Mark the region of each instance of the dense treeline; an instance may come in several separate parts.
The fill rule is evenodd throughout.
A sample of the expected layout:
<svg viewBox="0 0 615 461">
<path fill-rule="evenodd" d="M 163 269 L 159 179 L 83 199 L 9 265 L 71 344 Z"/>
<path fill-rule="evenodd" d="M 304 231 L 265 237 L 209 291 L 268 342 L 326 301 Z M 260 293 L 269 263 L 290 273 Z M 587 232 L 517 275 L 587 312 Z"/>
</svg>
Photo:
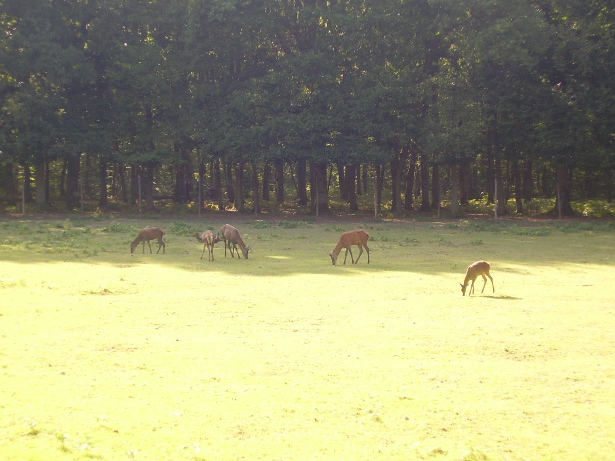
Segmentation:
<svg viewBox="0 0 615 461">
<path fill-rule="evenodd" d="M 517 213 L 535 196 L 557 197 L 559 211 L 570 214 L 572 195 L 611 200 L 615 125 L 615 9 L 608 0 L 77 0 L 0 0 L 0 199 L 11 207 L 23 197 L 42 206 L 60 200 L 72 209 L 83 199 L 96 200 L 103 209 L 111 201 L 134 204 L 141 193 L 148 209 L 165 196 L 179 202 L 205 197 L 219 206 L 259 211 L 262 201 L 289 202 L 321 214 L 328 210 L 331 190 L 339 192 L 351 212 L 358 209 L 358 194 L 369 192 L 378 208 L 385 205 L 394 213 L 429 210 L 446 200 L 454 216 L 469 199 L 485 196 L 503 214 L 506 199 L 516 198 Z"/>
</svg>

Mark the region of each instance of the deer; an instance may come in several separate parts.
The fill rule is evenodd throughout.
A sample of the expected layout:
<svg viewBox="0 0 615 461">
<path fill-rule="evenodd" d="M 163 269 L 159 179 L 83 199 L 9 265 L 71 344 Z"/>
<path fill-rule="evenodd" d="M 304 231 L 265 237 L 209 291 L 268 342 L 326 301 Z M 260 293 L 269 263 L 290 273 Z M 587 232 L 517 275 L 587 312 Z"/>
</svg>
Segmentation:
<svg viewBox="0 0 615 461">
<path fill-rule="evenodd" d="M 149 228 L 146 228 L 140 231 L 138 235 L 131 245 L 131 255 L 134 251 L 140 242 L 143 244 L 143 254 L 145 242 L 147 242 L 152 255 L 152 250 L 150 242 L 152 240 L 157 240 L 159 245 L 158 249 L 157 254 L 159 254 L 161 247 L 163 250 L 163 254 L 165 254 L 166 246 L 162 236 L 167 232 L 160 227 L 153 227 Z"/>
<path fill-rule="evenodd" d="M 344 247 L 346 250 L 344 264 L 346 264 L 347 255 L 350 252 L 352 264 L 357 264 L 363 252 L 363 246 L 367 250 L 368 264 L 370 263 L 369 249 L 367 242 L 369 239 L 369 234 L 362 229 L 344 232 L 340 237 L 339 241 L 333 251 L 329 254 L 333 265 L 336 265 L 339 254 Z M 351 245 L 357 245 L 360 251 L 359 255 L 355 261 L 351 249 Z"/>
<path fill-rule="evenodd" d="M 237 252 L 238 259 L 242 258 L 241 257 L 236 247 L 239 246 L 245 259 L 248 259 L 248 254 L 252 247 L 246 246 L 241 237 L 237 228 L 234 227 L 229 224 L 225 224 L 220 228 L 225 247 L 225 258 L 227 255 L 227 246 L 229 250 L 232 257 L 234 258 L 234 252 Z"/>
<path fill-rule="evenodd" d="M 470 280 L 471 284 L 469 296 L 474 292 L 474 285 L 475 281 L 478 276 L 482 276 L 484 283 L 483 288 L 481 294 L 483 293 L 487 282 L 487 276 L 491 281 L 494 294 L 495 291 L 493 279 L 489 273 L 490 269 L 490 263 L 486 261 L 478 261 L 468 266 L 463 284 L 461 284 L 461 290 L 464 297 L 465 295 L 467 286 Z"/>
<path fill-rule="evenodd" d="M 208 261 L 214 261 L 214 251 L 213 253 L 215 243 L 217 243 L 221 241 L 218 235 L 215 235 L 211 230 L 207 230 L 201 234 L 197 233 L 194 234 L 198 241 L 204 244 L 203 251 L 201 256 L 201 260 L 203 259 L 204 253 L 207 248 L 208 251 Z"/>
</svg>

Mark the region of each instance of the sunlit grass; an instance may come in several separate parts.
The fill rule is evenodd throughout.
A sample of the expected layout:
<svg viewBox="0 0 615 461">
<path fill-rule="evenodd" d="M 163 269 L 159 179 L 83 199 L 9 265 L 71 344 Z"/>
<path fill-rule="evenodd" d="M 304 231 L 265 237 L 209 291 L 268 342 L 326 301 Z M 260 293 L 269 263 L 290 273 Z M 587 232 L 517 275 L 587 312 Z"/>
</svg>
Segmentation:
<svg viewBox="0 0 615 461">
<path fill-rule="evenodd" d="M 574 223 L 502 221 L 380 222 L 258 220 L 232 215 L 247 244 L 253 247 L 249 260 L 225 258 L 221 243 L 216 248 L 216 262 L 200 261 L 202 247 L 191 235 L 195 230 L 218 229 L 223 222 L 211 219 L 113 220 L 78 219 L 42 221 L 0 221 L 0 320 L 3 326 L 0 336 L 0 452 L 5 460 L 135 459 L 140 460 L 296 459 L 409 460 L 609 460 L 615 450 L 612 434 L 615 430 L 615 308 L 611 290 L 615 230 L 608 223 L 589 226 Z M 370 232 L 371 264 L 332 266 L 328 255 L 342 232 L 359 226 Z M 468 264 L 480 258 L 491 261 L 496 294 L 477 281 L 476 296 L 462 298 L 459 285 Z M 167 255 L 130 253 L 130 243 L 142 227 L 157 224 L 167 229 Z"/>
</svg>

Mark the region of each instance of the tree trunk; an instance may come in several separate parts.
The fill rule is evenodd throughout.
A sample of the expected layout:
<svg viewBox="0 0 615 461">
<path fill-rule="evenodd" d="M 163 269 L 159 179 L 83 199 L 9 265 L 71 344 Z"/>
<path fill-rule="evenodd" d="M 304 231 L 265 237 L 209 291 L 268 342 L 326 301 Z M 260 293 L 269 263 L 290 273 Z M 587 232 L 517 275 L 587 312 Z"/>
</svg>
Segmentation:
<svg viewBox="0 0 615 461">
<path fill-rule="evenodd" d="M 66 158 L 64 158 L 62 164 L 61 172 L 60 177 L 59 192 L 61 197 L 65 199 L 66 191 L 66 177 L 68 161 Z"/>
<path fill-rule="evenodd" d="M 220 168 L 221 168 L 220 163 L 220 158 L 215 158 L 212 162 L 212 175 L 214 182 L 215 199 L 219 210 L 224 210 L 222 187 L 222 180 Z"/>
<path fill-rule="evenodd" d="M 46 203 L 50 203 L 51 199 L 50 190 L 50 164 L 49 162 L 45 162 L 44 166 L 45 174 L 44 182 L 45 184 L 44 188 L 44 192 L 46 200 Z"/>
<path fill-rule="evenodd" d="M 203 210 L 203 203 L 205 198 L 209 198 L 209 185 L 207 188 L 208 181 L 206 177 L 207 171 L 207 166 L 203 158 L 200 156 L 199 163 L 198 174 L 197 189 L 195 192 L 195 200 L 201 200 L 198 204 L 198 210 Z"/>
<path fill-rule="evenodd" d="M 356 176 L 356 165 L 347 165 L 346 168 L 346 186 L 347 194 L 348 198 L 349 208 L 351 212 L 357 212 L 359 209 L 357 201 L 356 188 L 356 182 L 355 184 Z"/>
<path fill-rule="evenodd" d="M 126 175 L 125 166 L 119 162 L 116 166 L 116 168 L 119 178 L 120 198 L 123 203 L 128 203 L 128 191 L 126 179 Z"/>
<path fill-rule="evenodd" d="M 494 181 L 496 181 L 495 187 L 497 188 L 496 192 L 497 198 L 497 215 L 501 216 L 505 215 L 506 211 L 505 204 L 506 206 L 506 200 L 504 192 L 503 181 L 502 169 L 501 154 L 496 150 L 495 154 L 494 175 Z"/>
<path fill-rule="evenodd" d="M 155 210 L 154 199 L 153 201 L 154 191 L 154 166 L 148 163 L 143 170 L 142 181 L 142 189 L 143 197 L 145 201 L 145 207 L 147 211 L 151 211 Z"/>
<path fill-rule="evenodd" d="M 263 191 L 262 196 L 263 200 L 268 201 L 270 200 L 270 193 L 271 171 L 271 166 L 270 162 L 266 161 L 264 162 L 263 177 Z"/>
<path fill-rule="evenodd" d="M 532 172 L 533 166 L 532 160 L 528 154 L 523 161 L 522 174 L 522 197 L 527 203 L 533 199 L 534 191 L 534 185 Z"/>
<path fill-rule="evenodd" d="M 99 161 L 99 207 L 103 208 L 107 207 L 108 203 L 108 193 L 107 188 L 108 184 L 107 177 L 107 163 L 102 157 Z"/>
<path fill-rule="evenodd" d="M 328 188 L 327 167 L 327 163 L 316 163 L 314 162 L 310 164 L 312 187 L 313 190 L 311 208 L 313 214 L 320 215 L 330 213 L 330 210 L 328 200 Z"/>
<path fill-rule="evenodd" d="M 35 190 L 36 204 L 40 206 L 44 206 L 47 202 L 46 187 L 46 169 L 45 171 L 46 164 L 40 164 L 35 167 Z"/>
<path fill-rule="evenodd" d="M 298 205 L 302 206 L 306 206 L 308 204 L 307 185 L 307 162 L 305 158 L 300 158 L 297 163 L 297 185 Z"/>
<path fill-rule="evenodd" d="M 494 187 L 495 174 L 494 171 L 494 139 L 495 135 L 494 133 L 494 129 L 490 127 L 487 133 L 486 160 L 487 163 L 486 168 L 486 185 L 487 199 L 488 203 L 494 203 L 495 190 Z"/>
<path fill-rule="evenodd" d="M 71 210 L 77 208 L 80 196 L 79 189 L 80 165 L 80 156 L 77 155 L 67 157 L 66 172 L 66 194 L 65 201 L 68 209 Z"/>
<path fill-rule="evenodd" d="M 572 216 L 575 214 L 571 204 L 571 195 L 572 183 L 571 179 L 572 173 L 571 169 L 567 167 L 558 164 L 556 168 L 556 206 L 554 212 L 558 214 L 561 212 L 561 216 Z"/>
<path fill-rule="evenodd" d="M 257 162 L 252 162 L 252 181 L 253 191 L 254 207 L 254 211 L 256 214 L 260 214 L 260 201 L 259 180 L 258 175 Z"/>
<path fill-rule="evenodd" d="M 143 176 L 142 168 L 140 166 L 132 165 L 130 168 L 130 201 L 132 205 L 136 204 L 139 199 L 139 176 Z"/>
<path fill-rule="evenodd" d="M 467 205 L 469 202 L 470 193 L 471 189 L 471 164 L 465 159 L 460 166 L 460 190 L 459 194 L 460 194 L 459 200 L 461 205 Z"/>
<path fill-rule="evenodd" d="M 92 196 L 92 188 L 91 186 L 93 182 L 91 179 L 92 165 L 92 156 L 89 154 L 83 154 L 82 157 L 82 167 L 80 173 L 80 195 L 84 196 L 83 198 Z M 96 174 L 98 177 L 98 172 Z"/>
<path fill-rule="evenodd" d="M 376 205 L 377 209 L 376 210 L 376 214 L 380 214 L 382 210 L 382 202 L 383 198 L 384 184 L 385 166 L 380 164 L 375 164 L 376 176 Z"/>
<path fill-rule="evenodd" d="M 399 157 L 396 155 L 390 163 L 391 169 L 391 212 L 396 216 L 400 216 L 402 213 L 401 186 L 401 167 Z"/>
<path fill-rule="evenodd" d="M 275 169 L 276 193 L 276 200 L 278 204 L 284 203 L 285 199 L 285 188 L 284 165 L 284 159 L 277 159 L 274 161 Z"/>
<path fill-rule="evenodd" d="M 607 167 L 605 173 L 605 191 L 606 201 L 609 203 L 613 202 L 612 201 L 613 187 L 613 170 L 611 167 Z"/>
<path fill-rule="evenodd" d="M 456 218 L 461 215 L 460 208 L 459 198 L 460 180 L 460 166 L 456 164 L 452 164 L 450 167 L 451 183 L 451 217 Z"/>
<path fill-rule="evenodd" d="M 7 203 L 10 206 L 17 206 L 17 186 L 14 173 L 15 165 L 12 161 L 3 167 L 0 166 L 3 170 L 3 175 L 2 179 L 3 187 L 5 191 Z"/>
<path fill-rule="evenodd" d="M 414 151 L 410 156 L 409 167 L 406 176 L 406 185 L 404 203 L 404 211 L 413 211 L 414 196 L 415 178 L 416 171 L 417 155 Z"/>
<path fill-rule="evenodd" d="M 191 149 L 183 144 L 179 144 L 174 148 L 180 160 L 175 169 L 175 177 L 174 200 L 177 203 L 186 203 L 192 200 L 191 194 L 193 185 L 192 184 L 193 177 L 192 160 L 190 156 Z"/>
<path fill-rule="evenodd" d="M 341 199 L 348 202 L 348 193 L 347 188 L 348 186 L 346 182 L 346 169 L 341 163 L 337 162 L 336 164 L 338 175 L 338 181 Z"/>
<path fill-rule="evenodd" d="M 245 204 L 243 191 L 244 173 L 244 164 L 245 163 L 241 162 L 235 165 L 235 198 L 234 205 L 237 211 L 242 212 L 245 210 Z"/>
<path fill-rule="evenodd" d="M 227 162 L 223 162 L 223 167 L 225 175 L 226 182 L 227 198 L 230 203 L 235 203 L 235 191 L 233 177 L 232 165 Z"/>
<path fill-rule="evenodd" d="M 32 182 L 32 177 L 31 170 L 29 165 L 24 165 L 23 169 L 24 173 L 24 178 L 23 183 L 25 202 L 28 203 L 33 203 Z"/>
<path fill-rule="evenodd" d="M 431 209 L 439 209 L 441 202 L 441 185 L 439 165 L 434 163 L 432 170 L 432 182 L 431 184 L 432 196 Z"/>
<path fill-rule="evenodd" d="M 512 166 L 512 171 L 514 179 L 515 197 L 516 210 L 516 214 L 523 214 L 523 193 L 521 171 L 518 162 L 513 161 Z"/>
<path fill-rule="evenodd" d="M 420 157 L 420 173 L 421 201 L 421 205 L 418 211 L 426 212 L 431 210 L 429 196 L 429 181 L 430 177 L 429 172 L 429 163 L 427 154 L 423 153 Z"/>
</svg>

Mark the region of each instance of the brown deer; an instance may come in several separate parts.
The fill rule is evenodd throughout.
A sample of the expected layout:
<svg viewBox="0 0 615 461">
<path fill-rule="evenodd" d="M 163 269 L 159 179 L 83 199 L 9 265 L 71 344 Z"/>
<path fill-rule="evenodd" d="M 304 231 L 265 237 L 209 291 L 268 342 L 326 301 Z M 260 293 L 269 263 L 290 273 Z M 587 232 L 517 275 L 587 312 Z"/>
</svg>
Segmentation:
<svg viewBox="0 0 615 461">
<path fill-rule="evenodd" d="M 234 252 L 236 252 L 239 260 L 241 257 L 236 247 L 239 246 L 245 259 L 248 259 L 248 254 L 251 249 L 251 246 L 246 246 L 241 237 L 237 228 L 234 227 L 229 224 L 226 224 L 220 228 L 223 241 L 224 239 L 225 249 L 225 258 L 227 255 L 227 246 L 229 250 L 232 257 L 234 258 Z"/>
<path fill-rule="evenodd" d="M 166 233 L 165 230 L 160 227 L 152 227 L 150 228 L 146 228 L 140 231 L 138 235 L 131 245 L 131 252 L 132 254 L 140 242 L 143 244 L 143 254 L 144 252 L 144 246 L 147 241 L 151 254 L 152 252 L 150 241 L 153 240 L 157 240 L 159 245 L 157 255 L 162 247 L 163 251 L 163 255 L 166 252 L 165 243 L 162 236 Z"/>
<path fill-rule="evenodd" d="M 214 261 L 214 251 L 213 253 L 215 243 L 220 242 L 220 238 L 216 235 L 215 236 L 211 230 L 207 230 L 201 234 L 197 233 L 194 234 L 198 241 L 204 244 L 203 251 L 201 257 L 203 260 L 203 256 L 206 249 L 208 250 L 208 261 Z"/>
<path fill-rule="evenodd" d="M 339 241 L 334 249 L 330 254 L 333 265 L 336 265 L 337 260 L 342 248 L 346 249 L 344 264 L 346 263 L 348 252 L 350 252 L 352 264 L 357 264 L 363 252 L 363 246 L 367 250 L 368 264 L 370 263 L 369 249 L 367 242 L 369 239 L 369 234 L 362 229 L 349 231 L 342 234 Z M 351 249 L 351 245 L 358 245 L 360 252 L 355 262 Z"/>
<path fill-rule="evenodd" d="M 467 286 L 470 280 L 471 284 L 469 296 L 474 292 L 474 285 L 475 281 L 478 276 L 482 276 L 484 283 L 483 288 L 481 294 L 483 293 L 487 282 L 487 276 L 491 281 L 494 294 L 495 291 L 493 279 L 489 273 L 490 269 L 490 263 L 486 261 L 478 261 L 468 266 L 463 284 L 461 284 L 461 290 L 464 297 L 465 295 Z"/>
</svg>

